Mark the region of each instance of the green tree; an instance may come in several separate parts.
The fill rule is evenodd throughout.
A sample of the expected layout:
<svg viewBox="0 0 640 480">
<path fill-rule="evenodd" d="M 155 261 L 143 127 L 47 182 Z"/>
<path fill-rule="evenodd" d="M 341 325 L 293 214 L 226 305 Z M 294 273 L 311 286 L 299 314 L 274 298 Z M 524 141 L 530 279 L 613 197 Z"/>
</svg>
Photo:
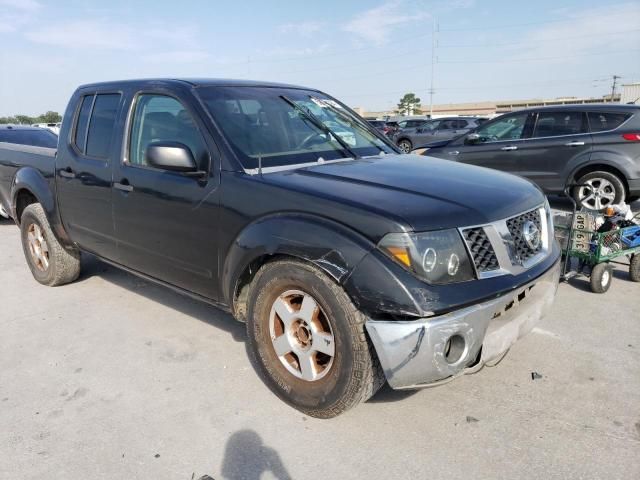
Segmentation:
<svg viewBox="0 0 640 480">
<path fill-rule="evenodd" d="M 41 115 L 36 119 L 38 123 L 56 123 L 61 122 L 62 118 L 60 114 L 57 112 L 51 111 L 47 111 L 47 112 Z"/>
<path fill-rule="evenodd" d="M 30 124 L 35 123 L 34 120 L 36 120 L 32 117 L 25 115 L 15 115 L 15 118 L 18 124 Z"/>
<path fill-rule="evenodd" d="M 406 115 L 413 115 L 415 111 L 420 109 L 420 104 L 421 100 L 413 93 L 406 93 L 400 100 L 398 104 L 398 110 L 401 114 Z"/>
</svg>

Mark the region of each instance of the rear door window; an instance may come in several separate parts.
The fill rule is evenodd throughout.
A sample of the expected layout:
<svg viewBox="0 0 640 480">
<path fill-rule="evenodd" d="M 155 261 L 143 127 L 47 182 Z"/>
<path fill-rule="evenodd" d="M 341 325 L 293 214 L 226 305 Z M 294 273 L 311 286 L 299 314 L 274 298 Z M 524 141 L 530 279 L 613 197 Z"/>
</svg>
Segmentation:
<svg viewBox="0 0 640 480">
<path fill-rule="evenodd" d="M 578 134 L 587 132 L 583 113 L 579 111 L 563 111 L 549 112 L 545 111 L 539 113 L 534 132 L 533 138 L 561 136 Z"/>
<path fill-rule="evenodd" d="M 98 158 L 108 158 L 110 152 L 111 142 L 115 125 L 121 94 L 97 94 L 92 112 L 88 129 L 86 144 L 86 155 Z"/>
<path fill-rule="evenodd" d="M 591 132 L 599 132 L 611 130 L 618 128 L 623 123 L 631 116 L 630 114 L 603 112 L 589 112 L 588 115 Z"/>
<path fill-rule="evenodd" d="M 94 95 L 88 95 L 83 97 L 81 107 L 77 118 L 74 139 L 74 143 L 76 147 L 80 152 L 84 153 L 85 148 L 87 128 L 91 111 L 93 105 Z"/>
</svg>

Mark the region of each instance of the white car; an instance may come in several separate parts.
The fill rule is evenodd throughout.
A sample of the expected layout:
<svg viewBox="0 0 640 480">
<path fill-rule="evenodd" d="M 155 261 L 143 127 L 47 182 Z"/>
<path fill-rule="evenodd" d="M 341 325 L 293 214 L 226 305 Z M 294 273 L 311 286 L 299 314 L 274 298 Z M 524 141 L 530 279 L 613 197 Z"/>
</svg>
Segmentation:
<svg viewBox="0 0 640 480">
<path fill-rule="evenodd" d="M 60 122 L 56 123 L 40 123 L 34 124 L 31 126 L 35 127 L 48 129 L 57 135 L 59 135 L 61 126 Z"/>
</svg>

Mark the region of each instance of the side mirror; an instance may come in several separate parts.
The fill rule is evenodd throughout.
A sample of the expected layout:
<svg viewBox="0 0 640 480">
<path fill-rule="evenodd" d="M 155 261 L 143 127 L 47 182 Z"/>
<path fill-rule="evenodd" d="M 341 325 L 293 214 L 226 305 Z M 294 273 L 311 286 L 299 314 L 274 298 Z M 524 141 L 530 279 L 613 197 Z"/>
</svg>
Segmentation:
<svg viewBox="0 0 640 480">
<path fill-rule="evenodd" d="M 472 145 L 480 143 L 480 135 L 476 133 L 471 133 L 465 137 L 465 144 L 470 145 Z"/>
<path fill-rule="evenodd" d="M 150 143 L 147 147 L 145 154 L 145 158 L 147 165 L 157 168 L 174 172 L 189 173 L 194 173 L 198 172 L 198 167 L 190 149 L 185 145 L 179 142 L 164 141 Z"/>
</svg>

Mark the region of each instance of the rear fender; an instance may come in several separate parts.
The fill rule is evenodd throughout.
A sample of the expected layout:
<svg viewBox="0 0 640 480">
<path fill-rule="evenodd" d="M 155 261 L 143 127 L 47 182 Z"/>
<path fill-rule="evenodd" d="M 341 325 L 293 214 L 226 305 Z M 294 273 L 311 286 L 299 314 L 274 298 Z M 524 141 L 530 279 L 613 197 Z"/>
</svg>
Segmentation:
<svg viewBox="0 0 640 480">
<path fill-rule="evenodd" d="M 65 248 L 69 248 L 73 247 L 73 243 L 64 228 L 58 211 L 53 184 L 53 178 L 49 176 L 45 178 L 41 172 L 32 167 L 24 167 L 17 171 L 12 184 L 11 193 L 11 203 L 12 215 L 18 225 L 20 222 L 18 215 L 18 199 L 21 192 L 27 192 L 33 196 L 42 207 L 48 220 L 53 232 L 57 239 Z"/>
</svg>

